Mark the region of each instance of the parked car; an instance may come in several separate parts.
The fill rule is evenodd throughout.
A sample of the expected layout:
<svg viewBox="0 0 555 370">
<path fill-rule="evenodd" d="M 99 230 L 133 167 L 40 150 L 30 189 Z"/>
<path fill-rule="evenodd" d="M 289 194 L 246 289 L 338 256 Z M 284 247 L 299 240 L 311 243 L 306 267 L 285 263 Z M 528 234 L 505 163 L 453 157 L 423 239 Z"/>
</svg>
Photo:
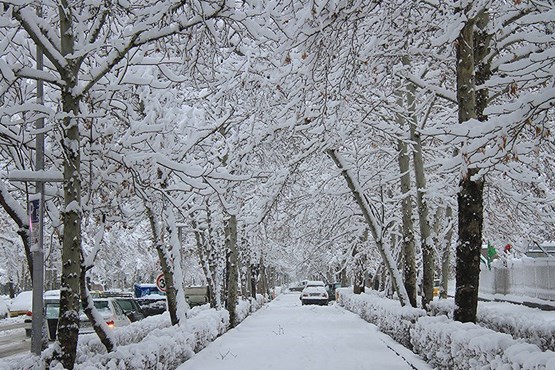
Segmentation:
<svg viewBox="0 0 555 370">
<path fill-rule="evenodd" d="M 208 286 L 186 286 L 184 290 L 186 300 L 190 307 L 192 307 L 206 304 L 210 302 Z"/>
<path fill-rule="evenodd" d="M 9 317 L 15 317 L 28 314 L 27 312 L 32 310 L 32 297 L 33 291 L 24 291 L 20 293 L 14 298 L 13 298 L 9 306 Z"/>
<path fill-rule="evenodd" d="M 56 329 L 58 326 L 58 313 L 60 309 L 60 290 L 47 290 L 43 295 L 43 301 L 45 316 L 47 330 L 49 339 L 50 339 L 50 331 L 53 330 L 54 336 L 56 338 Z M 25 334 L 30 338 L 32 334 L 32 323 L 33 313 L 30 309 L 26 314 L 25 320 L 23 321 L 25 324 Z M 50 312 L 50 318 L 46 317 L 47 308 L 47 304 L 51 305 L 49 308 Z M 54 318 L 52 311 L 52 305 L 57 306 L 55 316 Z M 53 329 L 49 328 L 52 327 Z"/>
<path fill-rule="evenodd" d="M 145 317 L 138 303 L 134 298 L 130 297 L 116 297 L 112 297 L 121 308 L 126 316 L 128 317 L 131 322 L 133 322 L 141 320 Z"/>
<path fill-rule="evenodd" d="M 328 303 L 328 294 L 326 288 L 326 286 L 323 281 L 308 281 L 306 286 L 301 293 L 300 298 L 302 305 L 310 304 L 327 305 Z"/>
<path fill-rule="evenodd" d="M 297 291 L 300 292 L 305 288 L 308 281 L 307 280 L 303 280 L 303 281 L 295 283 L 290 285 L 289 290 L 293 292 Z"/>
<path fill-rule="evenodd" d="M 328 283 L 326 288 L 328 295 L 328 301 L 333 301 L 336 299 L 336 295 L 335 292 L 337 288 L 341 288 L 342 287 L 341 283 L 337 282 L 333 283 Z"/>
<path fill-rule="evenodd" d="M 131 320 L 126 315 L 124 311 L 114 298 L 97 298 L 93 300 L 94 306 L 106 323 L 110 328 L 126 326 L 130 324 Z M 92 324 L 83 312 L 80 316 L 80 325 L 79 334 L 85 334 L 94 332 Z"/>
</svg>

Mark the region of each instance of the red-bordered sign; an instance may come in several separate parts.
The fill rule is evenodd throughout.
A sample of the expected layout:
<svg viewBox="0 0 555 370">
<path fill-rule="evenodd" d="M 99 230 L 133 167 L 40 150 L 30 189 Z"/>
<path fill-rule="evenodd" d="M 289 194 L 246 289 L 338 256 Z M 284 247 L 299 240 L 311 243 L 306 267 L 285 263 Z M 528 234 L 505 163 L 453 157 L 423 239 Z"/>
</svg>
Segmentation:
<svg viewBox="0 0 555 370">
<path fill-rule="evenodd" d="M 158 275 L 156 279 L 156 285 L 159 290 L 163 292 L 166 292 L 166 285 L 165 278 L 163 273 L 162 273 Z"/>
</svg>

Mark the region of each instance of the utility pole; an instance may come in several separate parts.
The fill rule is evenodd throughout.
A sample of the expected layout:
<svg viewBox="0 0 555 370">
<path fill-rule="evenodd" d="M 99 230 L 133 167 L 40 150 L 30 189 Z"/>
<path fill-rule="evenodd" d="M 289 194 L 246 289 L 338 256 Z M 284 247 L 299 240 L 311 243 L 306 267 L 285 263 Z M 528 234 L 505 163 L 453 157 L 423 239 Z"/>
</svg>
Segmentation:
<svg viewBox="0 0 555 370">
<path fill-rule="evenodd" d="M 33 266 L 33 292 L 31 352 L 36 355 L 41 355 L 42 348 L 46 347 L 46 337 L 44 331 L 44 306 L 43 302 L 44 282 L 44 262 L 43 239 L 44 213 L 44 182 L 39 180 L 35 184 L 36 193 L 40 196 L 39 200 L 38 215 L 38 230 L 37 244 L 33 243 L 31 246 Z M 36 149 L 35 170 L 38 171 L 44 170 L 44 119 L 41 115 L 36 121 Z M 37 82 L 36 100 L 38 105 L 44 105 L 44 86 L 43 81 L 39 79 Z M 41 47 L 37 46 L 36 52 L 37 56 L 37 70 L 43 70 L 43 53 Z M 42 11 L 40 5 L 37 9 L 37 14 L 40 18 Z M 33 238 L 34 240 L 35 230 L 33 230 Z"/>
</svg>

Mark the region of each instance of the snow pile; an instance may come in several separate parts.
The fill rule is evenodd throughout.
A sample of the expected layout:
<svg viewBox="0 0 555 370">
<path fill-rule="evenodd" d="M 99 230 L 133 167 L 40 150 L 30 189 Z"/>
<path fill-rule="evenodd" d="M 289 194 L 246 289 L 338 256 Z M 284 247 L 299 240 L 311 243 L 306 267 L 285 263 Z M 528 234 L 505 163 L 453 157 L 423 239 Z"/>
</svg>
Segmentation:
<svg viewBox="0 0 555 370">
<path fill-rule="evenodd" d="M 432 366 L 439 369 L 476 369 L 480 368 L 491 369 L 555 369 L 555 353 L 549 351 L 543 352 L 535 345 L 514 340 L 510 335 L 496 332 L 472 323 L 462 323 L 454 321 L 445 316 L 423 317 L 418 320 L 411 332 L 412 338 L 413 350 L 421 356 Z"/>
<path fill-rule="evenodd" d="M 514 338 L 519 338 L 524 340 L 529 343 L 537 345 L 542 351 L 555 351 L 555 321 L 542 320 L 541 315 L 546 312 L 538 309 L 505 302 L 479 302 L 477 313 L 477 324 L 495 331 L 509 334 Z M 447 299 L 434 301 L 430 304 L 432 315 L 445 315 L 451 318 L 454 307 L 454 299 Z"/>
<path fill-rule="evenodd" d="M 410 330 L 418 318 L 426 315 L 426 311 L 422 309 L 407 307 L 401 307 L 398 301 L 389 299 L 381 296 L 376 292 L 367 293 L 358 295 L 352 293 L 352 288 L 339 288 L 338 304 L 355 313 L 365 320 L 377 326 L 383 332 L 389 335 L 399 343 L 408 348 L 412 347 L 411 343 Z"/>
</svg>

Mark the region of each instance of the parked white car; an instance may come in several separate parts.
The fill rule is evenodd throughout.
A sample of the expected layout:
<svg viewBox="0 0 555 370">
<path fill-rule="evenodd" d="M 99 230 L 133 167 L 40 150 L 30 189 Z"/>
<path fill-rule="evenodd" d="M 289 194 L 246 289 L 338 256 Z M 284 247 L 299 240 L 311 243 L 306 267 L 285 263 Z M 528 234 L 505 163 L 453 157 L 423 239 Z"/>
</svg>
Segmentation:
<svg viewBox="0 0 555 370">
<path fill-rule="evenodd" d="M 119 304 L 118 305 L 114 298 L 95 298 L 93 301 L 95 307 L 98 312 L 103 318 L 106 323 L 110 328 L 126 326 L 132 323 Z M 80 317 L 80 328 L 79 333 L 83 334 L 95 332 L 92 325 L 85 314 L 83 312 Z"/>
<path fill-rule="evenodd" d="M 9 317 L 15 317 L 25 315 L 32 310 L 32 297 L 33 291 L 23 291 L 14 298 L 12 300 L 9 307 Z"/>
<path fill-rule="evenodd" d="M 303 305 L 311 304 L 326 305 L 328 304 L 328 294 L 325 283 L 322 281 L 308 281 L 300 296 L 300 299 Z"/>
</svg>

